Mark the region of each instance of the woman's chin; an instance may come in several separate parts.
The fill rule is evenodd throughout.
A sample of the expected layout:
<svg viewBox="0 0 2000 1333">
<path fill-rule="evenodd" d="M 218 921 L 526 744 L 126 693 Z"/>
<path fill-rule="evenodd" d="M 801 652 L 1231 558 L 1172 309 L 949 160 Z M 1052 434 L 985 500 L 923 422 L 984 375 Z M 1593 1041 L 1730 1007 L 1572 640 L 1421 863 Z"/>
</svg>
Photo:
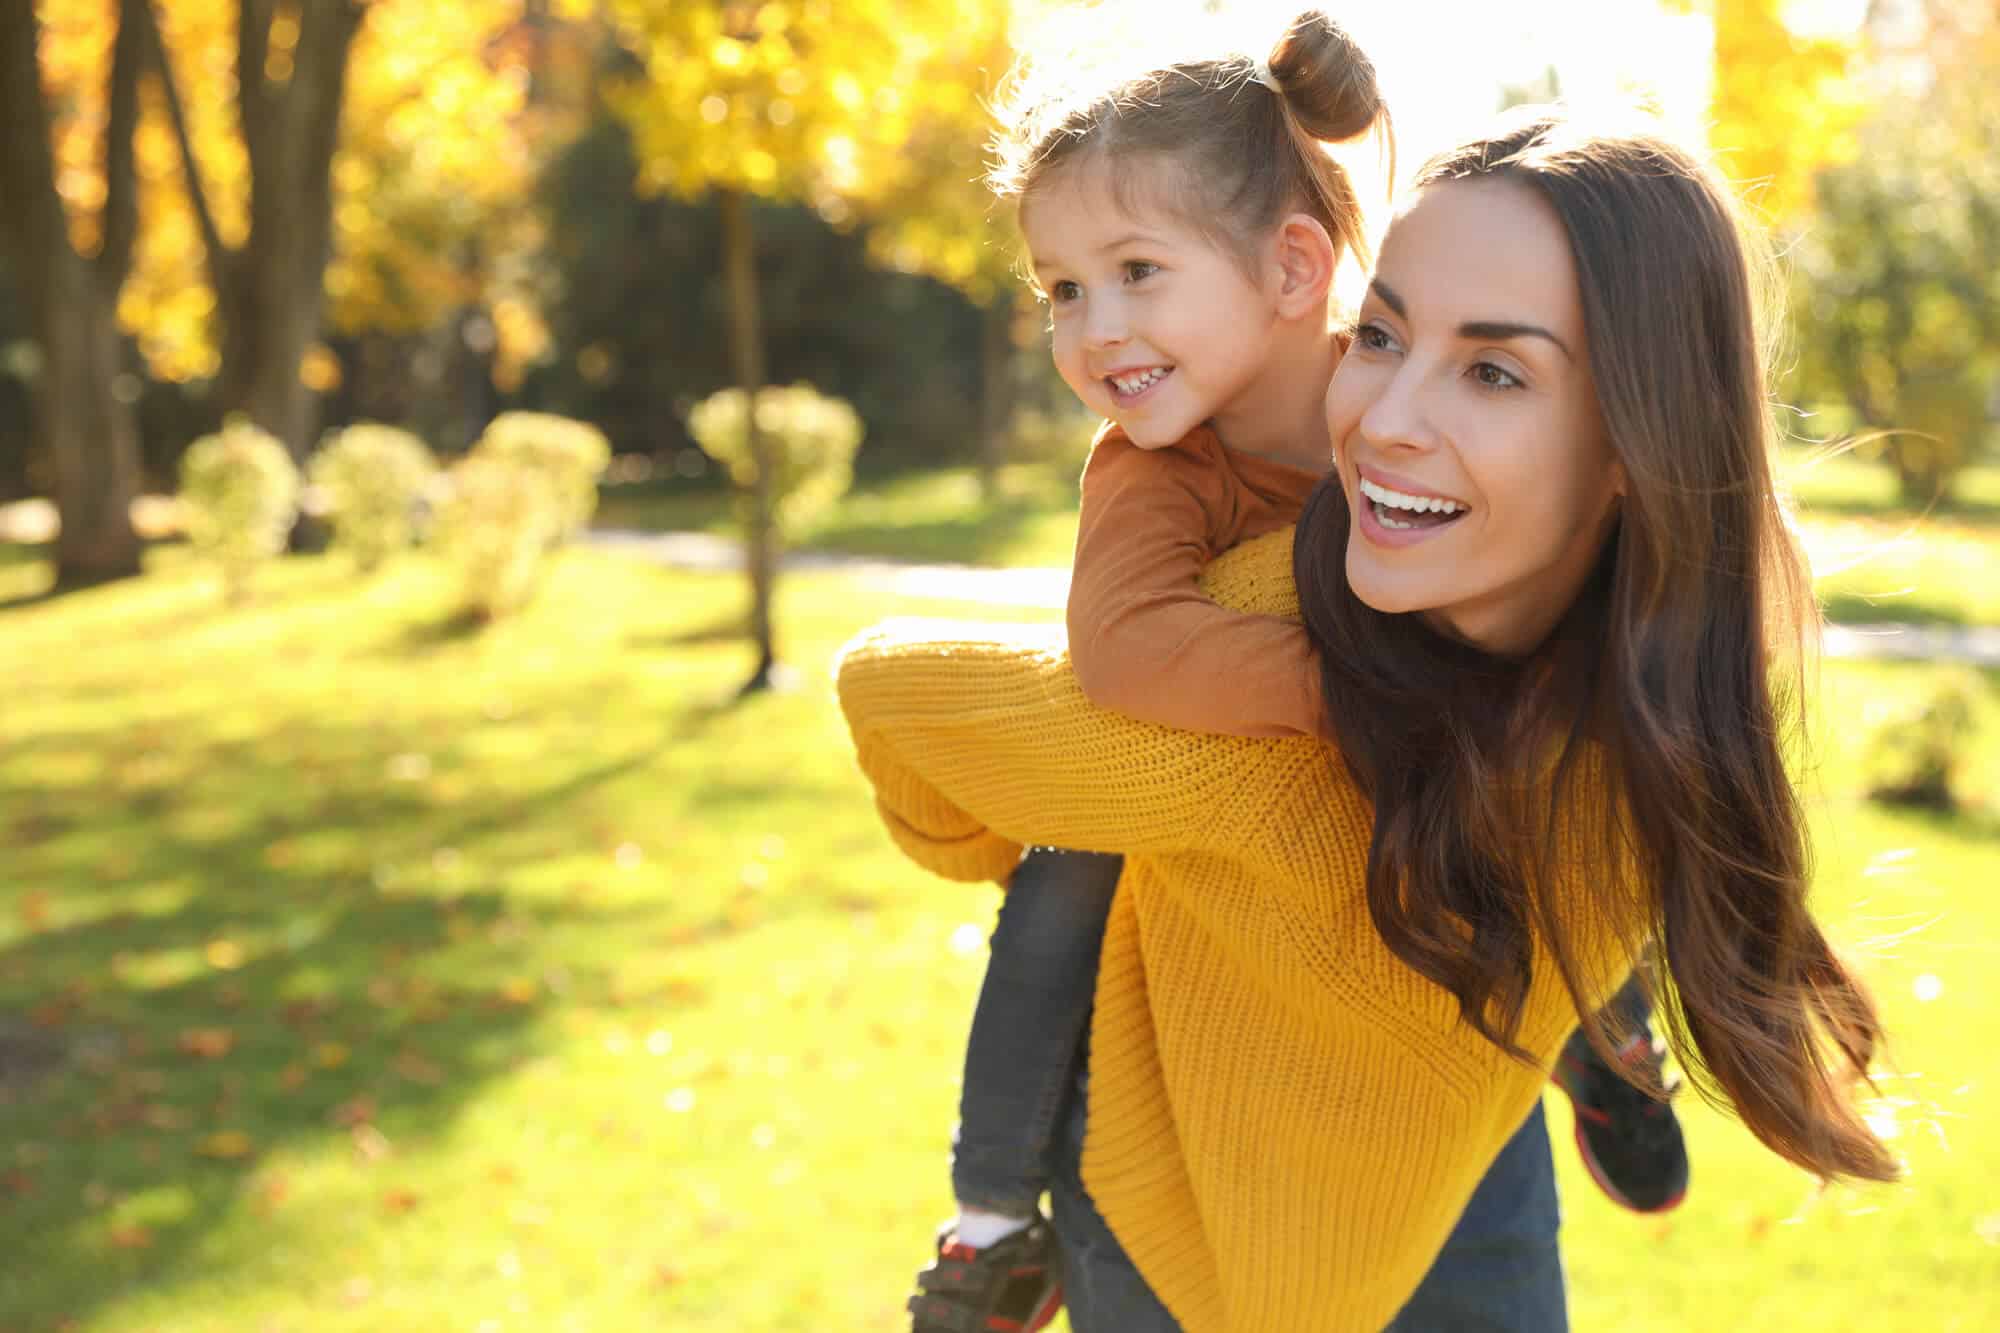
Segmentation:
<svg viewBox="0 0 2000 1333">
<path fill-rule="evenodd" d="M 1351 545 L 1359 538 L 1351 538 L 1346 570 L 1349 587 L 1360 601 L 1375 611 L 1385 614 L 1406 614 L 1434 609 L 1440 603 L 1434 595 L 1426 595 L 1426 589 L 1404 578 L 1382 577 L 1365 555 L 1358 558 Z"/>
</svg>

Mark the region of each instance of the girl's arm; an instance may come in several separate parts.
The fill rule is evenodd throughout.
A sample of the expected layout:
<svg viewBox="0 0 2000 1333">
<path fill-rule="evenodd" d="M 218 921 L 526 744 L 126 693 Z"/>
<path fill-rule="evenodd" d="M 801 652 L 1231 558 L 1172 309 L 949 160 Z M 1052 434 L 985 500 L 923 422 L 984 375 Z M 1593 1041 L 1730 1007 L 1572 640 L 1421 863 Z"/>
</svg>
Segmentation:
<svg viewBox="0 0 2000 1333">
<path fill-rule="evenodd" d="M 1304 629 L 1295 619 L 1230 610 L 1204 596 L 1198 585 L 1204 567 L 1220 552 L 1218 537 L 1228 520 L 1211 511 L 1226 499 L 1209 463 L 1176 447 L 1148 452 L 1113 434 L 1100 441 L 1086 465 L 1068 611 L 1069 642 L 1077 679 L 1092 702 L 1134 718 L 1191 731 L 1253 737 L 1323 734 L 1318 663 Z"/>
<path fill-rule="evenodd" d="M 1026 845 L 1044 844 L 1107 852 L 1240 851 L 1275 799 L 1307 767 L 1329 762 L 1323 745 L 1303 740 L 1290 744 L 1172 730 L 1109 712 L 1086 699 L 1054 628 L 893 621 L 866 632 L 844 649 L 835 668 L 839 697 L 884 821 L 905 853 L 939 875 L 966 880 L 1006 878 Z M 1216 566 L 1289 589 L 1289 533 L 1250 542 Z"/>
</svg>

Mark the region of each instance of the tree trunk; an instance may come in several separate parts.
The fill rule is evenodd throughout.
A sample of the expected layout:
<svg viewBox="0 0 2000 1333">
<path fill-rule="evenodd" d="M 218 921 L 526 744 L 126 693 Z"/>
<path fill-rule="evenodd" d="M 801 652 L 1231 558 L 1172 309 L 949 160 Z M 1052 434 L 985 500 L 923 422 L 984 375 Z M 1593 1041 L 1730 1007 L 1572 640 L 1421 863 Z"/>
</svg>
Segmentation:
<svg viewBox="0 0 2000 1333">
<path fill-rule="evenodd" d="M 352 43 L 366 10 L 354 0 L 304 0 L 296 7 L 297 33 L 289 75 L 278 81 L 268 76 L 269 29 L 282 8 L 268 0 L 239 0 L 236 82 L 240 121 L 250 170 L 249 231 L 241 248 L 231 249 L 219 237 L 158 28 L 149 24 L 150 55 L 162 79 L 217 302 L 222 360 L 217 392 L 224 412 L 241 412 L 282 442 L 301 466 L 312 448 L 318 413 L 317 397 L 299 376 L 303 358 L 319 337 L 324 309 L 324 275 L 331 251 L 333 190 L 331 177 Z"/>
<path fill-rule="evenodd" d="M 1011 292 L 1001 292 L 982 310 L 981 407 L 978 472 L 981 495 L 989 501 L 997 498 L 997 474 L 1005 461 L 1013 406 L 1013 345 L 1014 300 Z"/>
<path fill-rule="evenodd" d="M 129 44 L 121 41 L 114 57 L 107 142 L 106 248 L 101 265 L 81 257 L 69 243 L 65 213 L 54 183 L 54 167 L 37 60 L 39 27 L 31 4 L 0 4 L 0 199 L 0 235 L 24 295 L 42 363 L 34 390 L 36 445 L 53 461 L 61 529 L 55 558 L 58 588 L 98 582 L 139 573 L 141 546 L 129 514 L 140 476 L 137 427 L 128 396 L 120 393 L 122 346 L 114 309 L 129 246 L 130 154 L 117 147 L 119 136 L 131 134 L 137 72 Z"/>
<path fill-rule="evenodd" d="M 725 271 L 729 295 L 731 356 L 735 377 L 751 408 L 747 415 L 749 446 L 754 465 L 746 556 L 752 595 L 750 631 L 758 653 L 758 666 L 742 689 L 746 694 L 771 687 L 777 663 L 772 614 L 779 555 L 771 481 L 777 466 L 770 441 L 758 427 L 754 406 L 766 380 L 755 258 L 755 240 L 748 199 L 739 191 L 724 190 L 716 192 L 722 227 Z"/>
<path fill-rule="evenodd" d="M 119 393 L 123 346 L 112 299 L 98 290 L 92 272 L 72 253 L 47 278 L 56 298 L 36 314 L 36 337 L 43 351 L 43 365 L 36 383 L 37 435 L 54 463 L 56 502 L 61 524 L 56 553 L 57 586 L 83 586 L 139 573 L 141 545 L 130 516 L 140 477 L 138 434 L 129 396 Z"/>
</svg>

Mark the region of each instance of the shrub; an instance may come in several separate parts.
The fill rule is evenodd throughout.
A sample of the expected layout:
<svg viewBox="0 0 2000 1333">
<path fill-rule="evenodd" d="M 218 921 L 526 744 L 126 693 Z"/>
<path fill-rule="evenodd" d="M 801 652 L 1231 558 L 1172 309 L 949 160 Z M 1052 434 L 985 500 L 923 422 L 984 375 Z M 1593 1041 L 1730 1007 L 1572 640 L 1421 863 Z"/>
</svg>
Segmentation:
<svg viewBox="0 0 2000 1333">
<path fill-rule="evenodd" d="M 1956 778 L 1975 729 L 1975 709 L 1982 682 L 1972 670 L 1959 668 L 1941 674 L 1914 707 L 1893 713 L 1876 724 L 1864 754 L 1867 796 L 1884 804 L 1915 806 L 1949 812 L 1957 808 Z"/>
<path fill-rule="evenodd" d="M 189 446 L 181 460 L 179 494 L 185 531 L 194 550 L 220 567 L 228 600 L 241 601 L 248 595 L 249 582 L 256 569 L 283 550 L 298 510 L 301 477 L 282 443 L 244 418 L 231 418 L 220 432 L 202 437 Z"/>
<path fill-rule="evenodd" d="M 552 414 L 516 411 L 500 414 L 488 426 L 474 447 L 474 453 L 517 463 L 534 471 L 551 494 L 557 520 L 547 539 L 553 544 L 560 544 L 586 525 L 597 507 L 598 482 L 610 462 L 610 446 L 604 434 L 593 425 Z"/>
<path fill-rule="evenodd" d="M 310 472 L 313 485 L 323 492 L 329 506 L 335 545 L 349 552 L 362 572 L 368 572 L 410 544 L 417 501 L 437 470 L 435 460 L 421 439 L 406 430 L 375 424 L 356 424 L 339 432 L 311 459 Z"/>
<path fill-rule="evenodd" d="M 546 473 L 517 459 L 474 452 L 450 467 L 440 487 L 431 537 L 435 546 L 459 571 L 462 609 L 478 620 L 490 620 L 523 605 L 532 593 L 548 550 L 557 540 L 564 519 L 546 485 Z"/>
<path fill-rule="evenodd" d="M 852 461 L 864 433 L 858 416 L 844 400 L 820 394 L 808 383 L 764 389 L 758 394 L 756 423 L 770 441 L 777 463 L 769 484 L 775 524 L 781 533 L 796 533 L 841 497 L 852 483 Z M 731 389 L 715 393 L 696 406 L 689 416 L 689 429 L 703 449 L 727 468 L 742 505 L 748 505 L 758 478 L 757 460 L 751 454 L 743 390 Z"/>
</svg>

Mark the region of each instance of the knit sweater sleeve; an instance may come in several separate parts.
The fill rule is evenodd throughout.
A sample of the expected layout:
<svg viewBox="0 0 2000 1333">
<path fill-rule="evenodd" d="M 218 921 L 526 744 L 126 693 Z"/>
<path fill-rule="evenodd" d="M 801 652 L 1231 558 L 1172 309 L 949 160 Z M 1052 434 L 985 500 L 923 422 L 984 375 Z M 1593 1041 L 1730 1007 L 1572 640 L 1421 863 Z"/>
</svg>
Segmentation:
<svg viewBox="0 0 2000 1333">
<path fill-rule="evenodd" d="M 1322 727 L 1317 659 L 1298 621 L 1224 606 L 1203 595 L 1198 582 L 1207 563 L 1235 540 L 1227 512 L 1231 501 L 1214 467 L 1177 447 L 1147 452 L 1112 432 L 1098 442 L 1085 469 L 1067 620 L 1075 677 L 1092 702 L 1134 718 L 1193 731 L 1255 737 L 1320 734 Z"/>
<path fill-rule="evenodd" d="M 1300 757 L 1292 748 L 1244 738 L 1174 730 L 1114 713 L 1091 702 L 1078 684 L 1060 629 L 933 621 L 889 621 L 865 632 L 843 649 L 836 663 L 836 688 L 865 774 L 873 785 L 879 812 L 898 845 L 919 864 L 955 880 L 1006 879 L 1023 846 L 1041 844 L 1120 853 L 1229 850 Z M 1268 611 L 1290 601 L 1289 531 L 1245 544 L 1215 566 L 1217 593 Z"/>
</svg>

